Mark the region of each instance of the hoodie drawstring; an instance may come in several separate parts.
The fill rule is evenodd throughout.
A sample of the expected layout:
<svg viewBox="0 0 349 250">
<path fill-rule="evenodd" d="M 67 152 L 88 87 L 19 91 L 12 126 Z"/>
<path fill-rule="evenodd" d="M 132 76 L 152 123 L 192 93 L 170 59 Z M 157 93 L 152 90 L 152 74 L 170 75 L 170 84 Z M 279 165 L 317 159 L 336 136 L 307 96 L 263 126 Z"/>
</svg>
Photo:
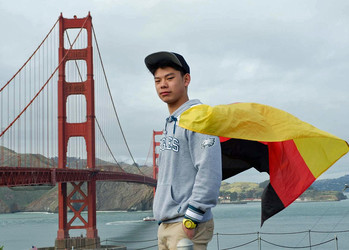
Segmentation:
<svg viewBox="0 0 349 250">
<path fill-rule="evenodd" d="M 175 116 L 171 116 L 167 118 L 166 117 L 165 132 L 166 135 L 167 131 L 167 123 L 169 123 L 173 121 L 176 123 L 174 123 L 173 132 L 173 136 L 175 133 L 177 118 Z"/>
</svg>

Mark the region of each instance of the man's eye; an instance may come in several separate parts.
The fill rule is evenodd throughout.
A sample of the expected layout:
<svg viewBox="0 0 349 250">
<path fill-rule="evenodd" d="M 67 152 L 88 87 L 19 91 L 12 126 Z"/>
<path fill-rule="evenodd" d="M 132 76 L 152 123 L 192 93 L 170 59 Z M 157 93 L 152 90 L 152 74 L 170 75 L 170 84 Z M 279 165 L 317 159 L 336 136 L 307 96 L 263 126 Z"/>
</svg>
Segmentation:
<svg viewBox="0 0 349 250">
<path fill-rule="evenodd" d="M 170 80 L 174 79 L 174 77 L 169 77 L 166 79 Z"/>
</svg>

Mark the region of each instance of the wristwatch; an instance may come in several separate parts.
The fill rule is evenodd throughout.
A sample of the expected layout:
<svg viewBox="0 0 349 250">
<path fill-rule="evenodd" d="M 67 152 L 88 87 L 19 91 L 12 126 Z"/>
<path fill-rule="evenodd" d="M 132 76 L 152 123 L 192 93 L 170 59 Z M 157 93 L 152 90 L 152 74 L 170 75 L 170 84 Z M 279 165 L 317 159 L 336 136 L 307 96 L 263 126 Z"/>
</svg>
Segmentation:
<svg viewBox="0 0 349 250">
<path fill-rule="evenodd" d="M 185 219 L 187 218 L 183 219 L 183 225 L 188 229 L 195 229 L 197 226 L 197 224 L 191 220 L 189 219 Z"/>
</svg>

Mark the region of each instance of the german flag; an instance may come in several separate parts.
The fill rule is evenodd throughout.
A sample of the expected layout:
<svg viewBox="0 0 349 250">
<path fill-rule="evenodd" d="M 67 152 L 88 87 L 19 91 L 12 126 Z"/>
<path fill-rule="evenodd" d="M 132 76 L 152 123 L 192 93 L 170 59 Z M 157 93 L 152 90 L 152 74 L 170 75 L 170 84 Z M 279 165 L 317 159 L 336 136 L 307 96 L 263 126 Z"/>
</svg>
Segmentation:
<svg viewBox="0 0 349 250">
<path fill-rule="evenodd" d="M 270 106 L 254 103 L 236 103 L 227 105 L 220 105 L 212 107 L 207 105 L 200 105 L 194 106 L 181 114 L 179 118 L 179 126 L 189 130 L 205 134 L 219 136 L 221 144 L 223 180 L 253 167 L 259 171 L 269 173 L 270 181 L 262 195 L 262 210 L 261 225 L 269 218 L 288 206 L 300 196 L 317 178 L 340 158 L 348 152 L 349 147 L 347 142 L 331 134 L 321 130 L 307 123 L 284 111 Z"/>
</svg>

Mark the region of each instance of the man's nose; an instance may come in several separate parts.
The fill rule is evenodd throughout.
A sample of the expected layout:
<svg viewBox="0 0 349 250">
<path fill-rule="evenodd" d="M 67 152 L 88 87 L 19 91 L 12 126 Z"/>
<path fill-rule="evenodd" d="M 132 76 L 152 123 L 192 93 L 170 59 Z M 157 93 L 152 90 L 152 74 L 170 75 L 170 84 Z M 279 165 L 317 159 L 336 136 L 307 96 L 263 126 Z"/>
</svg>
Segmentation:
<svg viewBox="0 0 349 250">
<path fill-rule="evenodd" d="M 168 86 L 166 79 L 165 81 L 164 79 L 161 83 L 160 87 L 163 88 L 167 88 Z"/>
</svg>

